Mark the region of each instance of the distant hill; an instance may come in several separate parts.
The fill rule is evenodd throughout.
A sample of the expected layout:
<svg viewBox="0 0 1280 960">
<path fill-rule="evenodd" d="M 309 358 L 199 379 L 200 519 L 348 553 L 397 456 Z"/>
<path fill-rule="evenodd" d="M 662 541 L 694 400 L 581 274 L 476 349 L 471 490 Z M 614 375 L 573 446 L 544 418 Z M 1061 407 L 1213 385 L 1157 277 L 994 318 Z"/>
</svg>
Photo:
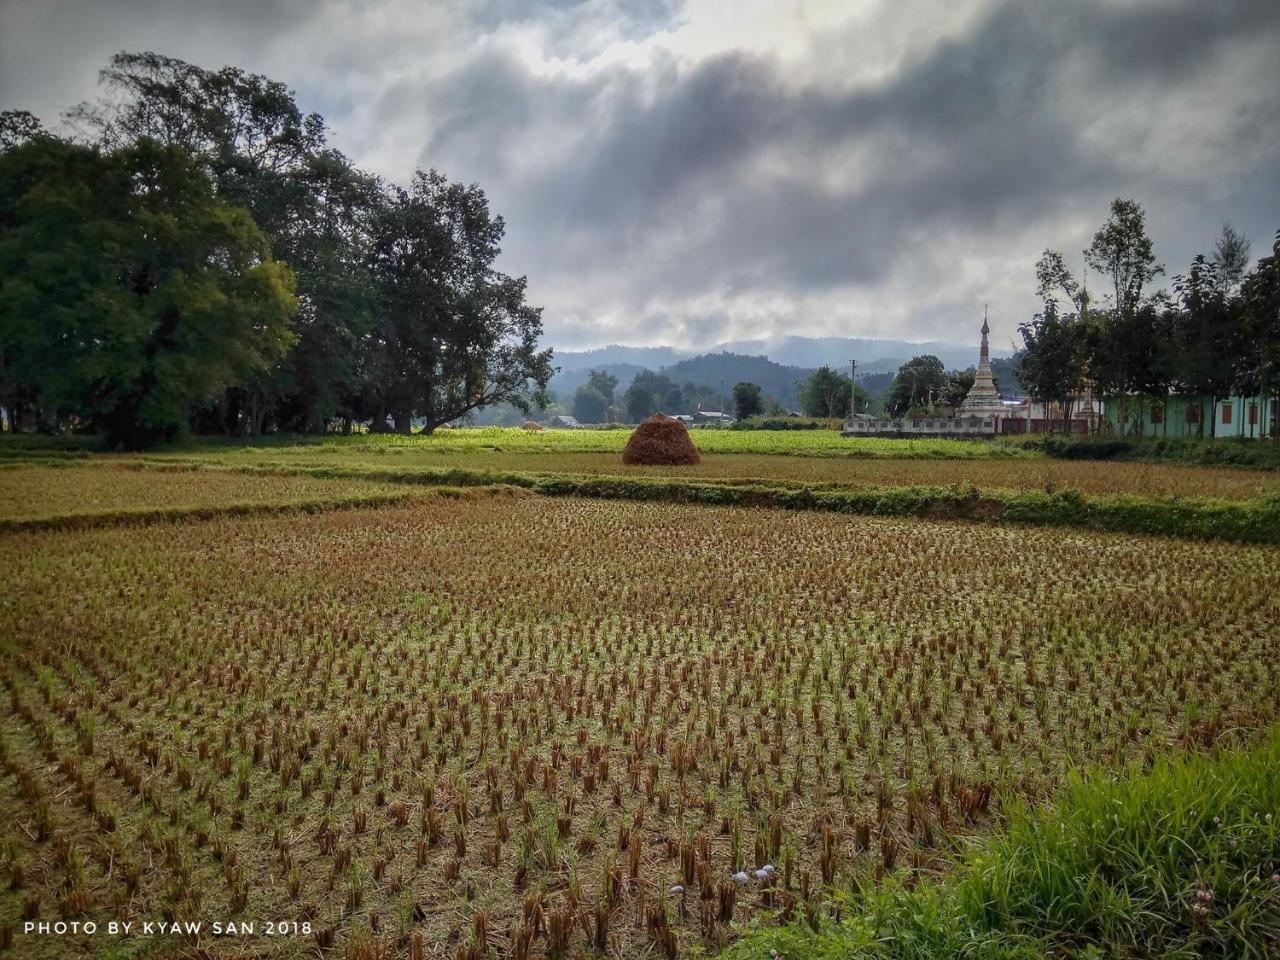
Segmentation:
<svg viewBox="0 0 1280 960">
<path fill-rule="evenodd" d="M 560 355 L 556 354 L 552 364 L 563 367 L 561 371 L 553 377 L 549 385 L 550 392 L 562 403 L 569 405 L 576 390 L 587 382 L 591 371 L 597 370 L 609 373 L 618 379 L 617 393 L 623 393 L 640 370 L 647 368 L 643 365 L 629 362 L 617 362 L 603 363 L 567 369 L 560 362 Z"/>
<path fill-rule="evenodd" d="M 752 356 L 723 351 L 698 355 L 678 362 L 661 371 L 676 383 L 691 383 L 719 390 L 722 384 L 726 398 L 726 405 L 731 405 L 732 388 L 737 383 L 743 381 L 758 384 L 766 397 L 775 399 L 784 406 L 792 409 L 798 405 L 799 384 L 808 378 L 815 368 L 809 368 L 779 364 L 764 356 Z"/>
<path fill-rule="evenodd" d="M 703 356 L 725 353 L 751 357 L 766 357 L 775 364 L 812 370 L 825 364 L 838 369 L 847 369 L 850 358 L 856 359 L 859 373 L 892 373 L 913 356 L 931 354 L 937 355 L 948 369 L 963 369 L 977 364 L 978 336 L 975 328 L 971 343 L 923 342 L 870 338 L 784 336 L 776 338 L 725 342 L 696 355 Z M 587 351 L 555 351 L 555 363 L 564 373 L 625 363 L 657 371 L 694 356 L 696 352 L 674 347 L 640 347 L 610 345 Z M 992 358 L 1009 356 L 1011 351 L 992 344 Z"/>
<path fill-rule="evenodd" d="M 769 340 L 738 341 L 720 345 L 717 350 L 766 355 L 777 363 L 814 368 L 826 364 L 839 369 L 847 368 L 851 358 L 856 360 L 858 369 L 867 373 L 895 372 L 904 363 L 915 356 L 927 354 L 937 355 L 948 369 L 968 367 L 976 363 L 978 349 L 976 332 L 972 345 L 932 341 L 920 342 L 863 338 L 829 337 L 817 338 L 790 336 Z M 993 349 L 992 356 L 1006 356 L 1008 351 Z"/>
<path fill-rule="evenodd" d="M 689 383 L 719 391 L 722 380 L 726 397 L 730 396 L 733 385 L 740 381 L 757 383 L 765 394 L 788 408 L 798 407 L 798 385 L 824 364 L 847 373 L 849 357 L 856 359 L 858 379 L 874 398 L 886 390 L 898 368 L 913 356 L 932 353 L 940 358 L 948 369 L 966 369 L 976 365 L 978 347 L 944 343 L 832 337 L 826 338 L 786 337 L 771 340 L 738 341 L 698 355 L 671 347 L 636 347 L 612 345 L 588 351 L 555 351 L 553 363 L 560 368 L 549 387 L 561 405 L 570 406 L 576 389 L 587 382 L 590 370 L 606 370 L 618 379 L 617 394 L 623 393 L 642 368 L 662 373 L 678 384 Z M 1002 388 L 1007 394 L 1018 390 L 1007 351 L 992 349 L 993 365 L 997 370 Z"/>
<path fill-rule="evenodd" d="M 693 355 L 694 351 L 680 350 L 668 346 L 650 347 L 637 347 L 621 345 L 609 345 L 586 351 L 554 351 L 554 364 L 560 368 L 562 373 L 591 369 L 600 369 L 625 364 L 633 366 L 637 369 L 644 368 L 655 370 Z"/>
<path fill-rule="evenodd" d="M 728 405 L 734 385 L 741 381 L 757 383 L 765 395 L 788 407 L 798 406 L 796 382 L 808 379 L 813 369 L 779 365 L 765 357 L 739 355 L 721 352 L 691 356 L 668 365 L 651 366 L 647 368 L 664 374 L 677 384 L 689 383 L 719 391 L 722 381 Z M 646 368 L 628 361 L 590 365 L 562 371 L 551 380 L 550 390 L 561 403 L 570 405 L 576 389 L 586 383 L 591 370 L 605 370 L 619 379 L 616 391 L 619 395 L 625 391 L 639 371 Z M 555 362 L 563 367 L 557 353 Z"/>
</svg>

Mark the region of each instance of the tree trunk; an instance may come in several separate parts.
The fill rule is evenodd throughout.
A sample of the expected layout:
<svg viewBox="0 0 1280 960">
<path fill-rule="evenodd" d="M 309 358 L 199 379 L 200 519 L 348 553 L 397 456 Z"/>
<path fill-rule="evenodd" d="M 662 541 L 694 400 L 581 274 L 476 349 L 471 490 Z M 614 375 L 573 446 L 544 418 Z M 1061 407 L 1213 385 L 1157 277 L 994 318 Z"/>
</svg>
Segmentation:
<svg viewBox="0 0 1280 960">
<path fill-rule="evenodd" d="M 394 411 L 392 415 L 395 433 L 406 435 L 411 434 L 411 415 L 408 411 L 401 410 Z"/>
</svg>

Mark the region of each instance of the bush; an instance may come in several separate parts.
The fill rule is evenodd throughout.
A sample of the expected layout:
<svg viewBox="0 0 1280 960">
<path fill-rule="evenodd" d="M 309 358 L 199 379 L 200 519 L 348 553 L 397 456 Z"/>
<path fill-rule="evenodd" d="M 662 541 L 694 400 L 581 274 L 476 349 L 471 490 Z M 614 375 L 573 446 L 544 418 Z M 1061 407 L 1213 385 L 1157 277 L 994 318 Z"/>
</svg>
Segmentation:
<svg viewBox="0 0 1280 960">
<path fill-rule="evenodd" d="M 842 421 L 838 419 L 788 416 L 766 416 L 746 418 L 735 422 L 731 429 L 745 431 L 758 430 L 841 430 Z"/>
<path fill-rule="evenodd" d="M 1028 443 L 1027 449 L 1040 449 L 1052 457 L 1077 460 L 1117 460 L 1190 463 L 1204 465 L 1224 465 L 1265 469 L 1280 469 L 1280 446 L 1268 441 L 1233 439 L 1207 439 L 1180 437 L 1112 437 L 1100 436 L 1082 437 L 1048 436 L 1036 444 Z"/>
<path fill-rule="evenodd" d="M 791 960 L 823 957 L 927 958 L 972 957 L 1266 957 L 1280 938 L 1280 776 L 1280 731 L 1273 730 L 1256 747 L 1165 759 L 1144 772 L 1132 767 L 1117 778 L 1100 771 L 1073 776 L 1056 807 L 1034 811 L 1022 806 L 1009 807 L 1006 828 L 964 855 L 950 878 L 912 891 L 892 885 L 858 901 L 841 921 L 819 920 L 815 928 L 796 924 L 771 929 L 759 924 L 727 952 L 730 958 L 765 958 L 775 951 Z"/>
</svg>

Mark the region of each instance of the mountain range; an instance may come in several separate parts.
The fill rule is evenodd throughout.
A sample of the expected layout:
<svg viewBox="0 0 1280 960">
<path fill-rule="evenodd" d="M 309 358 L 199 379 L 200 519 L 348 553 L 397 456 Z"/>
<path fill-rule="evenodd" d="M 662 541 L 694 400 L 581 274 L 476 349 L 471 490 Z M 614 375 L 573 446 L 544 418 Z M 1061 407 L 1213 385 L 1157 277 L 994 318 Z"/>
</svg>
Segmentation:
<svg viewBox="0 0 1280 960">
<path fill-rule="evenodd" d="M 728 341 L 701 353 L 668 346 L 643 347 L 614 345 L 583 351 L 555 351 L 553 362 L 559 369 L 549 388 L 562 403 L 569 404 L 576 389 L 587 381 L 590 370 L 603 370 L 618 378 L 617 393 L 623 393 L 640 370 L 648 369 L 663 373 L 677 383 L 691 383 L 731 391 L 733 384 L 743 380 L 760 385 L 764 394 L 791 408 L 798 404 L 798 384 L 823 364 L 847 372 L 850 358 L 857 360 L 857 376 L 873 395 L 881 391 L 901 365 L 914 356 L 932 354 L 939 357 L 948 369 L 963 369 L 977 364 L 978 344 L 964 345 L 933 341 L 925 342 L 863 338 L 786 336 L 772 339 Z M 1008 356 L 1011 351 L 992 349 L 993 358 Z"/>
<path fill-rule="evenodd" d="M 926 354 L 938 356 L 948 368 L 962 369 L 977 364 L 978 343 L 960 344 L 937 341 L 920 342 L 870 338 L 784 336 L 775 338 L 728 341 L 699 352 L 668 346 L 644 347 L 613 345 L 582 351 L 555 350 L 555 364 L 564 372 L 622 364 L 658 370 L 697 355 L 724 353 L 752 356 L 763 356 L 777 364 L 813 369 L 825 364 L 840 369 L 847 368 L 850 358 L 857 360 L 859 372 L 873 373 L 894 372 L 911 357 Z M 1009 356 L 1011 351 L 992 347 L 991 357 Z"/>
</svg>

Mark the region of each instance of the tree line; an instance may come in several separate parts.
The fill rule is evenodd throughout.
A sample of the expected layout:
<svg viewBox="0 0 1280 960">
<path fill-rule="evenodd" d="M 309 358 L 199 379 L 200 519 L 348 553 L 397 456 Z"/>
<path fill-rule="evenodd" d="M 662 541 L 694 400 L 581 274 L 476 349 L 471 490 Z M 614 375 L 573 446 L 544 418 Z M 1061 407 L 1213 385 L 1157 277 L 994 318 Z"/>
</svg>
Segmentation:
<svg viewBox="0 0 1280 960">
<path fill-rule="evenodd" d="M 503 402 L 525 409 L 542 401 L 552 370 L 550 349 L 540 349 L 541 310 L 526 303 L 526 281 L 495 269 L 505 228 L 479 186 L 453 183 L 434 170 L 417 172 L 405 188 L 358 169 L 330 144 L 324 118 L 301 110 L 284 84 L 231 67 L 212 71 L 154 53 L 121 53 L 101 73 L 107 97 L 70 111 L 78 136 L 55 136 L 24 111 L 0 113 L 0 404 L 16 429 L 79 427 L 104 433 L 112 447 L 136 447 L 191 431 L 251 435 L 274 430 L 316 432 L 369 422 L 374 430 L 409 431 L 416 421 L 425 432 L 486 405 Z"/>
<path fill-rule="evenodd" d="M 1083 255 L 1086 272 L 1074 275 L 1060 251 L 1046 250 L 1036 265 L 1037 291 L 1044 307 L 1019 328 L 1026 345 L 1019 358 L 1019 378 L 1035 399 L 1059 404 L 1068 432 L 1076 400 L 1086 396 L 1112 404 L 1122 432 L 1140 432 L 1150 410 L 1175 397 L 1209 401 L 1209 415 L 1199 418 L 1199 434 L 1204 435 L 1207 418 L 1211 437 L 1216 430 L 1215 404 L 1232 395 L 1263 398 L 1262 431 L 1268 430 L 1266 412 L 1280 385 L 1275 365 L 1280 357 L 1280 230 L 1271 252 L 1249 269 L 1251 242 L 1226 223 L 1211 253 L 1195 255 L 1186 272 L 1172 278 L 1172 289 L 1147 290 L 1164 273 L 1146 229 L 1144 210 L 1133 200 L 1117 199 Z M 1102 276 L 1102 295 L 1095 298 L 1088 288 L 1088 272 Z"/>
</svg>

